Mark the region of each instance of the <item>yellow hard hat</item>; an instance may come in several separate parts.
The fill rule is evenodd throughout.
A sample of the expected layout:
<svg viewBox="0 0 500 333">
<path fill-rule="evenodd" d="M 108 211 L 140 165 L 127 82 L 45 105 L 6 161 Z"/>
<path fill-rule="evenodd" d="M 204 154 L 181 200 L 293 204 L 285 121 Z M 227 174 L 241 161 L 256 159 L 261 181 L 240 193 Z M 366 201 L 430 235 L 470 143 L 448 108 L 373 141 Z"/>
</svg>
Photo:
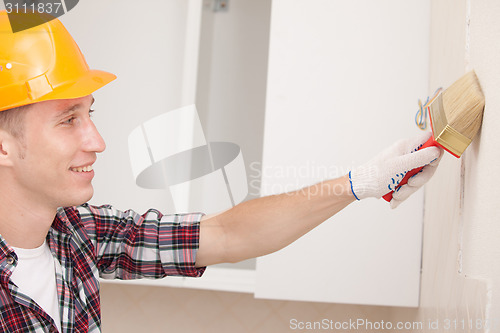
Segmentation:
<svg viewBox="0 0 500 333">
<path fill-rule="evenodd" d="M 4 11 L 0 11 L 0 111 L 42 101 L 58 99 L 69 99 L 87 96 L 116 78 L 114 74 L 98 70 L 91 70 L 77 44 L 59 20 L 55 19 L 29 29 L 13 33 L 11 27 L 8 14 Z M 37 15 L 35 14 L 19 14 L 23 15 Z"/>
</svg>

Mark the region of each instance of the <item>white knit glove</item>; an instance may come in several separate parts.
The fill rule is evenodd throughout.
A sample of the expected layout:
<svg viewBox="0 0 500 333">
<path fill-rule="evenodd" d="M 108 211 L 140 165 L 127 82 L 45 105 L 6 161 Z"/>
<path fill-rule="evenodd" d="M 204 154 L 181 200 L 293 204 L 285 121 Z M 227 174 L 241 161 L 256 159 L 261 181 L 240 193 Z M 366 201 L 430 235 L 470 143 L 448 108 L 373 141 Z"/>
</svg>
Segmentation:
<svg viewBox="0 0 500 333">
<path fill-rule="evenodd" d="M 390 203 L 391 208 L 395 208 L 428 181 L 434 173 L 443 153 L 443 148 L 431 147 L 416 151 L 430 138 L 431 133 L 428 132 L 415 138 L 399 141 L 366 163 L 352 170 L 349 174 L 353 194 L 359 200 L 369 197 L 379 198 L 388 193 L 394 191 L 407 172 L 418 167 L 425 166 L 419 173 L 408 179 L 408 183 L 400 187 L 393 194 L 393 198 Z"/>
</svg>

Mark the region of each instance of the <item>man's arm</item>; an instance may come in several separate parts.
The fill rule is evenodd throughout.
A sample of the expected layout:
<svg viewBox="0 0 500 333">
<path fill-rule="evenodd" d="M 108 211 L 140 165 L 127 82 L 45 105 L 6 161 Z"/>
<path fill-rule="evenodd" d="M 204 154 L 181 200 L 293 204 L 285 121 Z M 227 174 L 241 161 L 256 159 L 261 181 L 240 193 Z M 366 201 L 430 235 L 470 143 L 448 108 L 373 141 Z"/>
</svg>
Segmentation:
<svg viewBox="0 0 500 333">
<path fill-rule="evenodd" d="M 311 230 L 321 223 L 341 210 L 355 200 L 351 190 L 349 178 L 346 174 L 346 176 L 316 184 L 297 191 L 255 199 L 240 204 L 218 215 L 206 216 L 202 219 L 200 226 L 200 243 L 195 266 L 200 267 L 225 262 L 236 262 L 247 259 L 268 254 L 283 248 Z"/>
<path fill-rule="evenodd" d="M 394 208 L 416 191 L 431 178 L 439 162 L 443 152 L 441 148 L 433 147 L 417 150 L 429 138 L 430 133 L 407 140 L 402 140 L 385 150 L 363 165 L 352 170 L 348 175 L 323 182 L 297 191 L 257 199 L 242 203 L 218 215 L 203 217 L 200 226 L 200 239 L 195 266 L 200 267 L 223 262 L 234 262 L 271 253 L 288 245 L 356 200 L 371 197 L 379 198 L 394 188 L 409 170 L 423 166 L 422 171 L 409 179 L 407 184 L 402 186 L 394 192 L 390 205 Z"/>
</svg>

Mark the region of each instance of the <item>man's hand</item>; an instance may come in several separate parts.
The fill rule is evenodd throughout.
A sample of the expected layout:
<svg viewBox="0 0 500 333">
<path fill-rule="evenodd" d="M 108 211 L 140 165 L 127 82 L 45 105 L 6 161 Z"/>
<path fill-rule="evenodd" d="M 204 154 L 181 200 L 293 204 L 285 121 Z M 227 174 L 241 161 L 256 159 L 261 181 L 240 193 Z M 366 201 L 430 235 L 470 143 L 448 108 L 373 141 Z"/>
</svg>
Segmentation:
<svg viewBox="0 0 500 333">
<path fill-rule="evenodd" d="M 420 150 L 416 150 L 420 147 L 429 139 L 431 132 L 425 134 L 415 138 L 400 141 L 384 151 L 368 162 L 363 165 L 352 170 L 349 174 L 353 193 L 358 200 L 368 197 L 380 198 L 387 193 L 394 191 L 393 198 L 390 203 L 391 208 L 395 208 L 428 181 L 434 173 L 443 153 L 443 148 L 431 147 Z M 408 171 L 421 166 L 425 166 L 422 171 L 410 178 L 406 184 L 397 189 L 396 188 Z"/>
</svg>

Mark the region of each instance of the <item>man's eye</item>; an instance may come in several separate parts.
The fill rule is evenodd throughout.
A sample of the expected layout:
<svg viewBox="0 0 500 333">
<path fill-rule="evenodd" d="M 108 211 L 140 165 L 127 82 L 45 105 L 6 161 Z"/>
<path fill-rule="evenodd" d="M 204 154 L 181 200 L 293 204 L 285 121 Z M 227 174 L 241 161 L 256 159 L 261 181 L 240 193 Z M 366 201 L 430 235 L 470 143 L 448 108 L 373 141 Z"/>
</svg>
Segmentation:
<svg viewBox="0 0 500 333">
<path fill-rule="evenodd" d="M 66 120 L 61 123 L 65 124 L 72 124 L 76 118 L 75 117 L 71 117 Z"/>
</svg>

